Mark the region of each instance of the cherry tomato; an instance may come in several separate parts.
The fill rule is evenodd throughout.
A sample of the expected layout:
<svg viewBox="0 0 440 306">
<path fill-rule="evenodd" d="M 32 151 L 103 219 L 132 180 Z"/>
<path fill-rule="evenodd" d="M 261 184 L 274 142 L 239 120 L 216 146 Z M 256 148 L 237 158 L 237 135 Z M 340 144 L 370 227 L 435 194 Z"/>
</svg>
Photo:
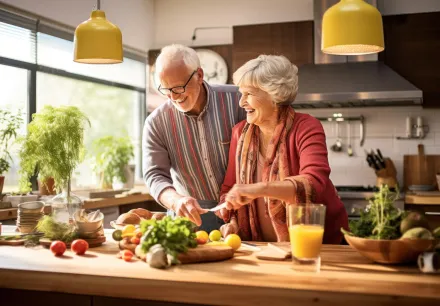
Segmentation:
<svg viewBox="0 0 440 306">
<path fill-rule="evenodd" d="M 123 260 L 127 262 L 131 261 L 132 258 L 134 254 L 129 250 L 123 250 L 121 255 Z"/>
<path fill-rule="evenodd" d="M 82 239 L 76 239 L 78 240 L 74 240 L 71 245 L 71 250 L 78 255 L 82 255 L 85 254 L 85 253 L 89 247 L 89 246 L 88 242 Z"/>
<path fill-rule="evenodd" d="M 53 241 L 50 246 L 50 249 L 55 256 L 62 256 L 66 250 L 66 246 L 64 242 L 57 240 L 58 241 Z"/>
<path fill-rule="evenodd" d="M 142 233 L 140 229 L 138 229 L 134 232 L 136 237 L 141 238 L 142 237 Z"/>
<path fill-rule="evenodd" d="M 139 238 L 136 236 L 135 236 L 131 238 L 130 241 L 131 243 L 135 244 L 139 244 L 140 242 L 140 238 Z"/>
</svg>

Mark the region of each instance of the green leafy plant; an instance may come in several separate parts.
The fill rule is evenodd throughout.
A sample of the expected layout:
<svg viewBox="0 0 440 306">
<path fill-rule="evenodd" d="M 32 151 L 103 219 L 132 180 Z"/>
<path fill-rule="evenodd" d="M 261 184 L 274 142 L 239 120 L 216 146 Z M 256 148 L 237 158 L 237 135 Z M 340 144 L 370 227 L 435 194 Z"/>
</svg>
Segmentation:
<svg viewBox="0 0 440 306">
<path fill-rule="evenodd" d="M 350 232 L 341 229 L 344 234 L 365 238 L 376 239 L 396 239 L 400 237 L 400 224 L 406 215 L 407 213 L 395 207 L 394 203 L 399 197 L 399 190 L 391 191 L 387 185 L 382 185 L 380 188 L 369 201 L 369 204 L 365 211 L 361 211 L 359 220 L 352 220 L 349 225 L 350 229 Z"/>
<path fill-rule="evenodd" d="M 124 171 L 130 160 L 130 159 L 134 157 L 134 147 L 129 137 L 121 137 L 107 136 L 94 140 L 92 148 L 92 168 L 96 174 L 101 175 L 101 187 L 110 186 L 115 178 L 124 183 L 127 181 Z"/>
<path fill-rule="evenodd" d="M 0 110 L 0 175 L 4 174 L 9 170 L 12 159 L 10 152 L 10 147 L 13 142 L 13 140 L 17 138 L 17 132 L 20 127 L 23 123 L 21 111 L 19 111 L 15 114 L 8 110 Z"/>
<path fill-rule="evenodd" d="M 57 191 L 60 191 L 63 187 L 67 187 L 67 194 L 70 199 L 70 181 L 74 170 L 80 162 L 84 159 L 85 151 L 83 142 L 85 126 L 91 123 L 84 113 L 74 106 L 63 106 L 59 107 L 45 106 L 40 112 L 33 114 L 32 121 L 28 126 L 28 132 L 25 138 L 21 140 L 22 146 L 20 152 L 20 161 L 21 175 L 20 188 L 24 189 L 29 187 L 29 178 L 37 173 L 41 181 L 45 181 L 48 177 L 53 177 Z"/>
<path fill-rule="evenodd" d="M 178 263 L 177 255 L 180 253 L 186 253 L 188 249 L 197 247 L 196 235 L 194 233 L 196 225 L 186 218 L 182 217 L 177 217 L 174 219 L 168 216 L 159 221 L 154 219 L 148 220 L 141 221 L 141 230 L 143 234 L 142 239 L 142 250 L 147 253 L 153 245 L 160 244 L 165 250 L 167 254 L 171 255 L 173 259 L 173 263 Z"/>
</svg>

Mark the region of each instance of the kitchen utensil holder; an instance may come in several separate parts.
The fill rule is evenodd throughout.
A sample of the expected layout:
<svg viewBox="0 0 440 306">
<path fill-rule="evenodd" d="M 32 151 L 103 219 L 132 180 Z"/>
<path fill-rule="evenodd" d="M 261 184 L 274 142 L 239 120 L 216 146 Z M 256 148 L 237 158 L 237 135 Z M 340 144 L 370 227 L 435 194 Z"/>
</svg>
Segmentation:
<svg viewBox="0 0 440 306">
<path fill-rule="evenodd" d="M 340 115 L 336 117 L 334 113 L 333 117 L 317 117 L 315 118 L 323 122 L 345 122 L 343 121 L 349 122 L 356 121 L 360 121 L 360 144 L 361 148 L 364 144 L 365 138 L 365 132 L 364 134 L 365 128 L 365 118 L 362 114 L 358 117 L 343 117 L 342 114 L 337 114 Z"/>
<path fill-rule="evenodd" d="M 397 179 L 397 172 L 395 166 L 393 162 L 390 158 L 386 158 L 384 159 L 385 163 L 385 168 L 375 171 L 377 177 L 376 182 L 376 186 L 379 187 L 385 184 L 390 188 L 394 188 L 398 186 Z"/>
</svg>

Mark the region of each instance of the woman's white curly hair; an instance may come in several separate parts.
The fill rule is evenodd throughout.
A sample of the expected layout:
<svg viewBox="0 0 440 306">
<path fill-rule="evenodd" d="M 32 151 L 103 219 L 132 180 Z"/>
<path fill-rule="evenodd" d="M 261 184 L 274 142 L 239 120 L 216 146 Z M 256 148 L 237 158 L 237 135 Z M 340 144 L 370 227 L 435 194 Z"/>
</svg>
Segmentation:
<svg viewBox="0 0 440 306">
<path fill-rule="evenodd" d="M 250 86 L 258 88 L 268 93 L 271 97 L 274 103 L 278 105 L 287 105 L 292 103 L 296 98 L 298 90 L 298 68 L 288 60 L 285 56 L 279 55 L 261 55 L 256 58 L 248 61 L 233 74 L 233 83 L 238 86 Z"/>
</svg>

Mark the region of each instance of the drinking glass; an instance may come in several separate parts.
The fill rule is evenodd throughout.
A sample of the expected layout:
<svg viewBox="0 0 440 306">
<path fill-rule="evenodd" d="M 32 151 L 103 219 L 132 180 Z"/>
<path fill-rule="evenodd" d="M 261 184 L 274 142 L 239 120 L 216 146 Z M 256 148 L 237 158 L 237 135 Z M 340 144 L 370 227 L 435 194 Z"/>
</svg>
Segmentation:
<svg viewBox="0 0 440 306">
<path fill-rule="evenodd" d="M 287 207 L 288 213 L 288 222 L 293 264 L 293 270 L 301 272 L 312 272 L 316 273 L 320 271 L 321 260 L 320 254 L 323 238 L 326 209 L 325 205 L 319 204 L 294 204 Z"/>
</svg>

